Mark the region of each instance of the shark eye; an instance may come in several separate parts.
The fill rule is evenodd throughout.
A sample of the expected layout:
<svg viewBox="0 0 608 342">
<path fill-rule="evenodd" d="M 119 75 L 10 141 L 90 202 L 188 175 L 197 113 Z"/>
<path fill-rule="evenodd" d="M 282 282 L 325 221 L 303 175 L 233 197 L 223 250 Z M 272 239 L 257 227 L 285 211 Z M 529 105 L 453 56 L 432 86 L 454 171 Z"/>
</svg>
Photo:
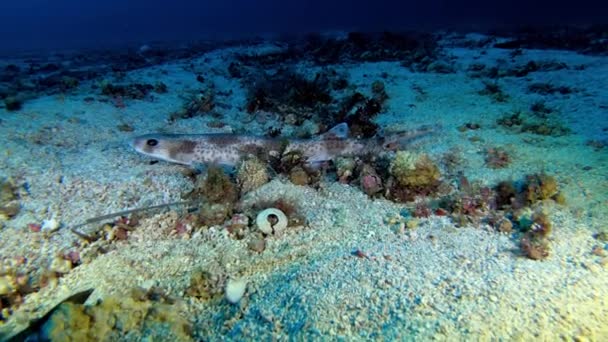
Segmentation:
<svg viewBox="0 0 608 342">
<path fill-rule="evenodd" d="M 146 144 L 149 146 L 154 146 L 158 145 L 158 140 L 154 139 L 151 139 L 147 140 Z"/>
<path fill-rule="evenodd" d="M 384 146 L 385 149 L 393 151 L 397 150 L 398 146 L 399 145 L 395 142 L 387 142 L 389 143 L 385 143 Z"/>
</svg>

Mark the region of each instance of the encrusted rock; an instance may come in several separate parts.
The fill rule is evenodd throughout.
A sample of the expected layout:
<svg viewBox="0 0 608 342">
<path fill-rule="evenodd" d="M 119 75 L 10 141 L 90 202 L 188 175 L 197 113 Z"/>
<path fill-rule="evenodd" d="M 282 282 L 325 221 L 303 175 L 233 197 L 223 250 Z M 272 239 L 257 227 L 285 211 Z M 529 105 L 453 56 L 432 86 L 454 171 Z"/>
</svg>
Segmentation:
<svg viewBox="0 0 608 342">
<path fill-rule="evenodd" d="M 234 214 L 230 220 L 225 224 L 225 227 L 228 231 L 230 233 L 238 238 L 243 238 L 247 229 L 249 225 L 249 217 L 243 214 Z"/>
<path fill-rule="evenodd" d="M 365 163 L 362 168 L 360 175 L 360 184 L 361 188 L 366 194 L 370 196 L 375 194 L 379 192 L 383 189 L 381 177 L 377 173 L 373 167 Z"/>
</svg>

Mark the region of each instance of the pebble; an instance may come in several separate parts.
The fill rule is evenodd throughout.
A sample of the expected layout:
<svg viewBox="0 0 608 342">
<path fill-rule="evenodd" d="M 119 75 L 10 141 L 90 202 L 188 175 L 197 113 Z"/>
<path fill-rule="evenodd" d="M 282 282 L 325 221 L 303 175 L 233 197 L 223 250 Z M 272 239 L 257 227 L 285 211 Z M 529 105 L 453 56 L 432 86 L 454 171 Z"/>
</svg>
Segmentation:
<svg viewBox="0 0 608 342">
<path fill-rule="evenodd" d="M 511 221 L 505 218 L 502 218 L 497 225 L 498 232 L 499 231 L 504 233 L 508 233 L 512 231 L 513 227 L 513 225 Z"/>
<path fill-rule="evenodd" d="M 225 293 L 225 297 L 229 303 L 235 304 L 239 302 L 242 298 L 245 293 L 247 285 L 247 281 L 243 279 L 231 279 L 226 283 Z"/>
<path fill-rule="evenodd" d="M 50 269 L 51 271 L 63 274 L 68 273 L 72 268 L 72 263 L 71 261 L 58 256 L 51 262 Z"/>
<path fill-rule="evenodd" d="M 8 278 L 8 276 L 2 276 L 4 277 L 0 277 L 0 295 L 3 295 L 1 296 L 7 295 L 11 293 L 15 290 L 11 282 Z"/>
<path fill-rule="evenodd" d="M 45 220 L 44 220 L 42 224 L 41 229 L 42 232 L 51 233 L 56 231 L 60 226 L 60 224 L 56 219 L 52 218 L 53 219 Z"/>
<path fill-rule="evenodd" d="M 253 251 L 260 253 L 264 251 L 266 246 L 266 243 L 264 239 L 260 238 L 253 238 L 248 244 L 248 248 Z"/>
</svg>

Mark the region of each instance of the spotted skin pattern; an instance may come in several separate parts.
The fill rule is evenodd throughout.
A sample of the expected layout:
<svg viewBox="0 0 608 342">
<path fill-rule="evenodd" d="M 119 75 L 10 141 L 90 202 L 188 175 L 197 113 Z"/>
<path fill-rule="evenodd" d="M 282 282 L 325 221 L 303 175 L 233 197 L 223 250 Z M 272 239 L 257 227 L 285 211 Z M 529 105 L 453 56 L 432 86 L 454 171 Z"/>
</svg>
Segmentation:
<svg viewBox="0 0 608 342">
<path fill-rule="evenodd" d="M 131 141 L 131 145 L 137 152 L 160 160 L 192 166 L 203 164 L 215 164 L 231 166 L 236 165 L 241 158 L 251 154 L 259 155 L 264 154 L 276 156 L 298 150 L 306 159 L 308 163 L 320 163 L 332 160 L 339 156 L 352 156 L 373 153 L 378 153 L 384 150 L 392 149 L 395 141 L 410 140 L 429 133 L 430 129 L 424 129 L 401 133 L 390 138 L 375 137 L 368 139 L 348 139 L 348 127 L 345 123 L 341 123 L 326 133 L 314 139 L 283 139 L 231 134 L 149 134 L 137 137 Z"/>
</svg>

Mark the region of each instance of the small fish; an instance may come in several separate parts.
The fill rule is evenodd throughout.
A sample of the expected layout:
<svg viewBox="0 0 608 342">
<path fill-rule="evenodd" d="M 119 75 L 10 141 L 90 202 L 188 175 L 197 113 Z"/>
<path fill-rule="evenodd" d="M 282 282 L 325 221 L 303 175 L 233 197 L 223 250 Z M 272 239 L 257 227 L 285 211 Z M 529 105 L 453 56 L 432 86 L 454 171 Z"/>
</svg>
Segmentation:
<svg viewBox="0 0 608 342">
<path fill-rule="evenodd" d="M 234 166 L 244 157 L 250 154 L 280 157 L 281 155 L 294 151 L 298 151 L 306 158 L 306 162 L 313 165 L 332 160 L 339 156 L 350 156 L 361 155 L 389 150 L 395 150 L 406 142 L 431 132 L 433 128 L 425 127 L 417 130 L 398 133 L 386 138 L 380 135 L 367 139 L 356 139 L 348 138 L 349 130 L 347 123 L 340 123 L 325 133 L 313 139 L 299 139 L 269 138 L 257 136 L 230 134 L 148 134 L 134 138 L 131 142 L 131 146 L 138 152 L 154 158 L 170 162 L 196 167 L 208 164 Z"/>
</svg>

